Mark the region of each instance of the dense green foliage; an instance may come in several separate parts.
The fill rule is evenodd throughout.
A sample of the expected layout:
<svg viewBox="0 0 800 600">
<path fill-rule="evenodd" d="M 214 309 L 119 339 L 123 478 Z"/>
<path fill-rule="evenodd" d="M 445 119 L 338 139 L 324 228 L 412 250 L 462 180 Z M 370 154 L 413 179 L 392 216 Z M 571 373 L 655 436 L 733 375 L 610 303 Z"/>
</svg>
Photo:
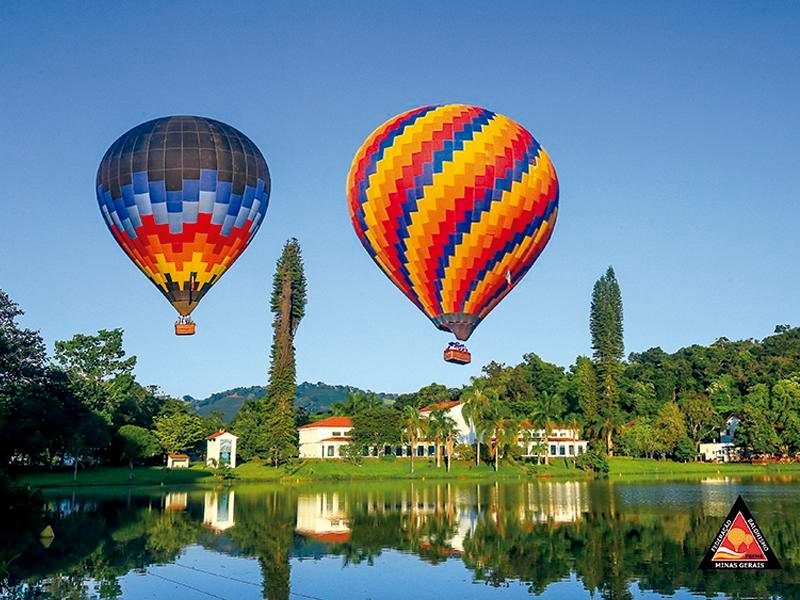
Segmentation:
<svg viewBox="0 0 800 600">
<path fill-rule="evenodd" d="M 219 415 L 213 413 L 203 417 L 192 414 L 188 403 L 162 396 L 155 387 L 138 384 L 133 373 L 137 357 L 125 355 L 122 329 L 102 330 L 93 335 L 79 334 L 55 344 L 55 361 L 48 360 L 42 338 L 37 332 L 21 327 L 18 322 L 23 313 L 4 292 L 0 290 L 0 433 L 4 442 L 0 447 L 0 470 L 24 466 L 40 466 L 48 468 L 71 465 L 75 476 L 79 465 L 116 464 L 143 462 L 163 462 L 163 453 L 196 450 L 205 437 L 221 424 Z"/>
</svg>

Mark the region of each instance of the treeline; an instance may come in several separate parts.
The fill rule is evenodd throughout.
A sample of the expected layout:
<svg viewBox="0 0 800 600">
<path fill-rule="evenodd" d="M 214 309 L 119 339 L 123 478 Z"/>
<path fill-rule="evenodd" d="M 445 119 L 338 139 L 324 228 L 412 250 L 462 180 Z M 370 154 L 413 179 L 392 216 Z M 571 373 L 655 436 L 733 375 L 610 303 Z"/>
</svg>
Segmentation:
<svg viewBox="0 0 800 600">
<path fill-rule="evenodd" d="M 722 337 L 709 346 L 694 345 L 669 353 L 658 347 L 624 356 L 622 297 L 615 273 L 611 267 L 594 285 L 589 319 L 593 356 L 579 356 L 568 369 L 545 361 L 532 352 L 523 356 L 521 363 L 511 366 L 491 361 L 469 385 L 454 389 L 433 383 L 413 393 L 399 395 L 391 409 L 359 396 L 344 405 L 334 406 L 332 413 L 356 416 L 354 435 L 356 443 L 395 443 L 408 438 L 405 413 L 406 407 L 419 408 L 452 400 L 466 401 L 470 414 L 488 439 L 515 440 L 521 420 L 528 420 L 546 430 L 550 422 L 573 426 L 594 442 L 593 447 L 609 455 L 668 458 L 681 461 L 694 460 L 699 442 L 716 441 L 728 417 L 735 414 L 741 421 L 735 438 L 746 454 L 779 454 L 792 456 L 800 452 L 800 329 L 780 324 L 772 335 L 762 340 L 751 339 L 734 341 Z M 510 443 L 498 453 L 513 459 L 514 445 Z M 483 447 L 489 458 L 498 459 L 493 448 Z"/>
<path fill-rule="evenodd" d="M 199 450 L 206 436 L 223 426 L 218 413 L 201 417 L 190 412 L 188 403 L 161 394 L 155 386 L 145 386 L 137 382 L 133 373 L 137 357 L 125 355 L 122 329 L 102 330 L 93 335 L 76 334 L 70 340 L 56 341 L 54 359 L 48 359 L 44 342 L 38 332 L 20 326 L 19 319 L 24 312 L 0 289 L 0 435 L 4 441 L 0 446 L 0 469 L 26 465 L 53 467 L 69 465 L 76 469 L 81 464 L 130 464 L 145 461 L 163 462 L 163 455 L 168 452 Z"/>
</svg>

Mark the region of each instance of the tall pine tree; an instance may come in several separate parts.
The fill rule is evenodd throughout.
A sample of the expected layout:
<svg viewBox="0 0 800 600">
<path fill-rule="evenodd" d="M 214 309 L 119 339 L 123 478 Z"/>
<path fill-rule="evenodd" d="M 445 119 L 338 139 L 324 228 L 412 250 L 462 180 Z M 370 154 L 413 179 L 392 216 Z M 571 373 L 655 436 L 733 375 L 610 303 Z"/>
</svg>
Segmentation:
<svg viewBox="0 0 800 600">
<path fill-rule="evenodd" d="M 622 361 L 624 353 L 623 328 L 623 309 L 620 288 L 613 269 L 610 265 L 605 274 L 597 280 L 593 290 L 590 317 L 590 327 L 594 359 L 598 384 L 597 407 L 601 435 L 605 437 L 608 455 L 613 455 L 613 433 L 621 425 L 621 415 L 619 407 L 619 383 L 622 373 Z"/>
<path fill-rule="evenodd" d="M 293 238 L 287 241 L 277 262 L 269 308 L 274 315 L 273 324 L 274 329 L 267 395 L 264 404 L 263 424 L 267 443 L 267 457 L 275 466 L 298 454 L 294 404 L 296 392 L 296 371 L 294 337 L 305 312 L 306 301 L 306 281 L 299 242 Z"/>
</svg>

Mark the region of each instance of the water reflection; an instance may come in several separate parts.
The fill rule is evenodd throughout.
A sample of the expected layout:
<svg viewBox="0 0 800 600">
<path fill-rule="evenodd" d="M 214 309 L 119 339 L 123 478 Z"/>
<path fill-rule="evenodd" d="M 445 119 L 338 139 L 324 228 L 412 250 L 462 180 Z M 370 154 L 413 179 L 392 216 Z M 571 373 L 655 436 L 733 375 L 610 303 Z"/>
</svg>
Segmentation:
<svg viewBox="0 0 800 600">
<path fill-rule="evenodd" d="M 218 534 L 235 525 L 234 515 L 235 505 L 235 491 L 212 492 L 205 492 L 204 503 L 204 507 L 203 526 L 208 528 Z"/>
<path fill-rule="evenodd" d="M 304 489 L 243 486 L 214 489 L 178 489 L 160 493 L 133 490 L 120 493 L 54 495 L 47 500 L 56 536 L 49 549 L 25 539 L 3 553 L 5 578 L 1 594 L 13 598 L 105 598 L 172 595 L 177 598 L 204 597 L 196 589 L 215 589 L 216 597 L 286 599 L 299 588 L 321 598 L 359 598 L 355 590 L 377 589 L 372 597 L 429 597 L 428 580 L 442 571 L 430 571 L 430 565 L 468 574 L 467 580 L 454 574 L 452 595 L 467 593 L 476 599 L 514 581 L 528 598 L 555 586 L 567 586 L 572 597 L 627 598 L 647 589 L 667 596 L 686 589 L 702 596 L 721 591 L 733 597 L 759 597 L 771 592 L 787 598 L 800 597 L 797 566 L 800 562 L 800 501 L 796 480 L 751 480 L 709 479 L 691 482 L 641 483 L 528 481 L 514 484 L 424 483 L 322 485 Z M 743 493 L 785 567 L 783 571 L 767 573 L 706 573 L 696 570 L 701 558 L 737 494 Z M 407 558 L 413 557 L 419 574 L 398 588 L 380 587 L 387 575 Z M 314 576 L 332 556 L 342 563 L 335 582 L 318 583 Z M 221 569 L 223 557 L 251 559 Z M 231 578 L 234 567 L 244 571 Z M 470 579 L 485 586 L 469 585 Z"/>
</svg>

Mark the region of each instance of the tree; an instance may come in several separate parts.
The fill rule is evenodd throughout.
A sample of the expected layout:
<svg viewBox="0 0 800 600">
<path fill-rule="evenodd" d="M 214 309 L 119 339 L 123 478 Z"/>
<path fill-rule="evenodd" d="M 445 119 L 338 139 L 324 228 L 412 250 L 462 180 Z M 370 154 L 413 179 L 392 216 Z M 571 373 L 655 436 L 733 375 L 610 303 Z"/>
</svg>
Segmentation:
<svg viewBox="0 0 800 600">
<path fill-rule="evenodd" d="M 678 406 L 676 402 L 669 402 L 662 407 L 659 411 L 654 424 L 655 431 L 657 432 L 655 447 L 665 455 L 670 455 L 674 453 L 678 445 L 679 440 L 687 437 L 687 432 L 686 425 L 683 414 Z"/>
<path fill-rule="evenodd" d="M 268 430 L 264 422 L 266 409 L 264 399 L 249 398 L 243 403 L 231 425 L 232 430 L 238 437 L 237 452 L 244 460 L 248 461 L 258 457 L 267 457 L 269 450 Z"/>
<path fill-rule="evenodd" d="M 410 457 L 410 467 L 412 474 L 414 471 L 414 458 L 418 441 L 426 435 L 428 420 L 421 416 L 420 410 L 414 406 L 406 405 L 403 411 L 402 433 L 409 445 Z"/>
<path fill-rule="evenodd" d="M 444 442 L 447 454 L 447 461 L 446 468 L 448 472 L 450 471 L 453 454 L 455 432 L 457 431 L 457 426 L 455 420 L 447 414 L 447 411 L 443 409 L 435 409 L 431 411 L 428 427 L 429 434 L 435 439 L 436 447 L 436 457 L 437 467 L 441 466 L 441 447 Z"/>
<path fill-rule="evenodd" d="M 474 385 L 464 396 L 462 413 L 464 417 L 471 426 L 475 432 L 476 440 L 476 466 L 480 465 L 480 452 L 482 436 L 480 432 L 481 428 L 479 425 L 482 421 L 492 401 L 496 401 L 496 395 L 493 390 L 489 390 L 485 391 L 476 385 Z"/>
<path fill-rule="evenodd" d="M 382 402 L 380 401 L 375 393 L 366 394 L 359 390 L 347 392 L 344 402 L 335 402 L 331 407 L 331 413 L 340 416 L 352 416 L 358 413 L 377 407 L 382 406 Z"/>
<path fill-rule="evenodd" d="M 696 393 L 685 393 L 680 396 L 679 405 L 685 416 L 686 423 L 689 436 L 694 443 L 696 449 L 698 444 L 722 427 L 722 421 L 713 405 L 706 394 Z"/>
<path fill-rule="evenodd" d="M 350 433 L 354 444 L 363 449 L 376 448 L 381 455 L 385 446 L 395 444 L 401 440 L 402 418 L 398 412 L 388 407 L 378 406 L 352 416 L 353 427 Z"/>
<path fill-rule="evenodd" d="M 620 289 L 613 268 L 609 267 L 605 274 L 595 283 L 592 296 L 590 316 L 590 329 L 599 386 L 599 416 L 606 441 L 608 455 L 613 455 L 613 435 L 619 401 L 619 381 L 622 370 L 622 359 L 624 355 L 623 326 L 623 310 Z"/>
<path fill-rule="evenodd" d="M 576 360 L 574 371 L 575 387 L 576 385 L 579 406 L 583 413 L 585 422 L 588 427 L 594 434 L 599 435 L 601 419 L 600 414 L 600 408 L 597 397 L 598 387 L 595 369 L 590 359 L 584 356 L 579 356 Z"/>
<path fill-rule="evenodd" d="M 276 466 L 297 454 L 297 436 L 295 424 L 294 402 L 296 394 L 296 370 L 294 336 L 305 313 L 306 301 L 306 281 L 299 242 L 293 238 L 285 243 L 282 253 L 277 262 L 270 301 L 270 309 L 274 316 L 273 325 L 274 330 L 267 396 L 264 405 L 263 423 L 269 441 L 268 458 Z"/>
<path fill-rule="evenodd" d="M 137 360 L 135 356 L 127 357 L 123 347 L 123 329 L 118 329 L 98 331 L 96 335 L 76 334 L 69 340 L 55 342 L 55 358 L 68 374 L 76 393 L 90 410 L 102 418 L 110 427 L 115 428 L 129 420 L 125 418 L 123 408 L 126 404 L 134 411 L 138 410 L 137 402 L 130 402 L 130 397 L 140 394 L 143 399 L 147 394 L 135 381 L 133 371 Z M 153 415 L 151 411 L 143 421 L 148 421 Z"/>
<path fill-rule="evenodd" d="M 160 415 L 154 420 L 155 430 L 155 435 L 162 447 L 169 453 L 174 453 L 191 449 L 198 445 L 206 436 L 204 424 L 202 418 L 196 415 L 189 414 L 188 411 Z"/>
<path fill-rule="evenodd" d="M 767 415 L 767 410 L 757 404 L 750 404 L 746 403 L 739 426 L 736 431 L 738 441 L 747 453 L 764 454 L 773 454 L 778 447 L 780 442 L 773 423 Z"/>
<path fill-rule="evenodd" d="M 118 430 L 118 435 L 122 442 L 121 454 L 123 458 L 127 460 L 132 472 L 135 460 L 149 458 L 158 454 L 161 450 L 161 446 L 158 439 L 150 430 L 134 425 L 124 425 Z"/>
<path fill-rule="evenodd" d="M 640 457 L 642 456 L 651 458 L 656 447 L 657 437 L 649 417 L 642 417 L 624 427 L 620 438 L 620 442 L 623 452 L 629 456 Z"/>
<path fill-rule="evenodd" d="M 557 395 L 545 392 L 543 392 L 535 404 L 533 411 L 530 417 L 531 422 L 536 429 L 543 431 L 545 441 L 550 435 L 553 428 L 553 423 L 561 419 L 563 408 L 563 403 Z M 549 453 L 545 451 L 545 464 L 549 464 Z"/>
</svg>

